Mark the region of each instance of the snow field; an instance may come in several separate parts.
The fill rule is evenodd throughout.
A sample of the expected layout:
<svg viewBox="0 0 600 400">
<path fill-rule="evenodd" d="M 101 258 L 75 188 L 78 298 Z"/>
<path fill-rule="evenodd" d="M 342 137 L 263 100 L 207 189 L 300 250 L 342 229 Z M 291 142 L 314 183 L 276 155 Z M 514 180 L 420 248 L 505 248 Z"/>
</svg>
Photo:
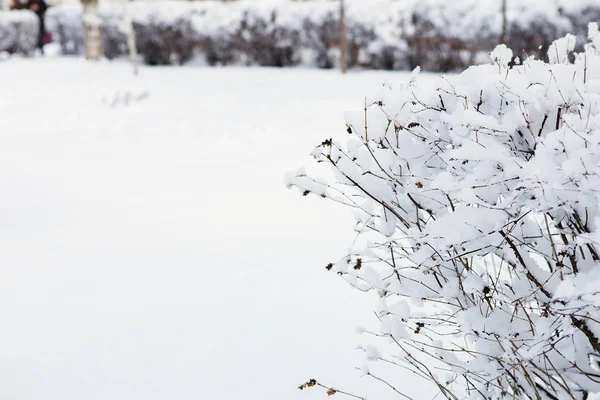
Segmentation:
<svg viewBox="0 0 600 400">
<path fill-rule="evenodd" d="M 312 377 L 345 390 L 389 396 L 387 389 L 358 378 L 361 355 L 352 351 L 361 339 L 353 333 L 357 325 L 374 321 L 371 300 L 355 292 L 323 266 L 342 257 L 354 238 L 350 213 L 316 197 L 304 198 L 285 188 L 283 174 L 307 162 L 313 146 L 343 128 L 343 111 L 360 106 L 364 94 L 374 91 L 381 81 L 406 78 L 404 73 L 354 73 L 344 77 L 333 71 L 253 69 L 144 68 L 134 81 L 129 64 L 88 62 L 66 59 L 12 59 L 0 64 L 4 79 L 0 99 L 0 260 L 0 317 L 2 321 L 0 371 L 1 398 L 20 400 L 139 399 L 320 399 L 327 395 L 318 389 L 300 392 L 296 386 Z M 424 392 L 411 376 L 408 393 Z"/>
</svg>

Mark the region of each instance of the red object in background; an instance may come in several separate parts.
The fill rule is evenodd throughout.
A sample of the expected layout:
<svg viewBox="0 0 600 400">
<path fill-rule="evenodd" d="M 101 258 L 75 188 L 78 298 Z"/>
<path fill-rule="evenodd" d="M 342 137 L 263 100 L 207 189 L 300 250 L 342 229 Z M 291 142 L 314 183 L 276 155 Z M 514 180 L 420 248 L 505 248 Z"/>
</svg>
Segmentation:
<svg viewBox="0 0 600 400">
<path fill-rule="evenodd" d="M 52 36 L 49 32 L 45 32 L 42 37 L 42 41 L 41 39 L 42 45 L 44 45 L 52 42 Z"/>
</svg>

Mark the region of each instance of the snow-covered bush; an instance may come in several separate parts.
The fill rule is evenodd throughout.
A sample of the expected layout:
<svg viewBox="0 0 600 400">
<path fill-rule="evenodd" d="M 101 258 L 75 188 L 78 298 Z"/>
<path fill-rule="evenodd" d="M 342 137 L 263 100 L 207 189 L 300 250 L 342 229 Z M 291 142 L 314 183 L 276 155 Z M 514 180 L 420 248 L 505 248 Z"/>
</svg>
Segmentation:
<svg viewBox="0 0 600 400">
<path fill-rule="evenodd" d="M 60 46 L 62 54 L 67 55 L 83 54 L 84 45 L 83 26 L 82 20 L 83 8 L 82 4 L 66 4 L 61 6 L 51 7 L 46 14 L 46 28 L 52 34 L 53 40 L 57 42 Z"/>
<path fill-rule="evenodd" d="M 102 22 L 102 38 L 104 55 L 109 59 L 113 59 L 121 56 L 128 55 L 127 34 L 127 29 L 130 29 L 130 26 L 125 26 L 125 17 L 126 11 L 124 7 L 116 8 L 104 11 Z"/>
<path fill-rule="evenodd" d="M 301 64 L 315 65 L 325 68 L 333 68 L 339 61 L 339 24 L 336 3 L 319 1 L 315 3 L 299 4 L 289 7 L 251 2 L 237 2 L 229 4 L 211 1 L 196 3 L 163 1 L 131 5 L 127 11 L 120 4 L 102 3 L 100 8 L 105 54 L 110 59 L 127 53 L 127 45 L 122 23 L 126 12 L 131 13 L 140 52 L 149 64 L 162 64 L 187 61 L 197 49 L 204 50 L 208 62 L 213 65 L 239 64 L 269 66 L 291 66 Z M 81 21 L 82 7 L 77 4 L 68 4 L 52 8 L 47 15 L 49 29 L 61 44 L 64 54 L 81 53 L 83 41 Z M 351 15 L 348 19 L 349 66 L 364 64 L 369 66 L 381 58 L 384 65 L 394 65 L 383 57 L 391 55 L 389 51 L 383 56 L 368 51 L 369 46 L 377 40 L 381 40 L 375 33 L 371 23 L 367 23 Z"/>
<path fill-rule="evenodd" d="M 399 38 L 395 39 L 395 46 L 384 43 L 378 46 L 382 40 L 377 33 L 373 22 L 354 14 L 350 14 L 346 19 L 346 29 L 348 53 L 348 58 L 347 62 L 349 67 L 361 66 L 379 69 L 392 69 L 395 61 L 390 61 L 385 57 L 400 55 L 389 49 L 396 48 L 403 42 Z M 304 17 L 301 30 L 302 40 L 304 48 L 314 53 L 313 62 L 320 68 L 333 68 L 338 66 L 340 56 L 339 51 L 340 35 L 338 11 L 334 9 L 325 13 L 319 18 Z"/>
<path fill-rule="evenodd" d="M 580 33 L 582 40 L 578 49 L 581 50 L 584 43 L 588 25 L 591 20 L 574 19 L 563 15 L 561 7 L 538 9 L 530 10 L 529 14 L 525 6 L 511 10 L 508 16 L 509 24 L 507 32 L 507 39 L 506 43 L 508 47 L 514 50 L 516 56 L 524 59 L 533 56 L 543 59 L 546 55 L 549 47 L 553 41 L 569 33 Z M 595 9 L 599 9 L 596 5 Z"/>
<path fill-rule="evenodd" d="M 151 19 L 145 23 L 134 21 L 133 25 L 137 40 L 137 45 L 139 53 L 143 55 L 145 62 L 150 65 L 182 64 L 192 58 L 197 40 L 196 35 L 189 20 L 182 18 L 173 23 L 167 24 L 163 23 L 160 19 Z"/>
<path fill-rule="evenodd" d="M 265 13 L 253 13 L 248 11 L 243 13 L 240 19 L 233 24 L 219 28 L 218 33 L 212 37 L 207 37 L 207 58 L 210 64 L 219 64 L 224 65 L 234 63 L 241 63 L 247 65 L 276 66 L 280 67 L 298 65 L 301 61 L 301 52 L 300 31 L 294 27 L 279 22 L 277 12 Z"/>
<path fill-rule="evenodd" d="M 124 25 L 125 15 L 129 12 L 134 13 L 133 26 L 136 34 L 138 50 L 148 64 L 179 64 L 191 59 L 198 40 L 198 36 L 192 25 L 191 15 L 187 15 L 188 8 L 183 4 L 167 4 L 163 3 L 135 4 L 128 10 L 121 4 L 102 3 L 100 9 L 102 28 L 103 46 L 106 57 L 110 59 L 128 54 L 127 38 L 126 31 L 128 27 Z M 67 4 L 50 8 L 46 18 L 49 30 L 55 39 L 60 43 L 63 54 L 81 54 L 83 50 L 83 28 L 82 21 L 83 7 L 79 4 Z"/>
<path fill-rule="evenodd" d="M 369 348 L 367 358 L 388 365 L 404 366 L 435 384 L 446 399 L 584 399 L 600 390 L 600 34 L 597 24 L 591 24 L 585 53 L 572 55 L 576 38 L 570 35 L 551 44 L 547 62 L 531 59 L 511 68 L 512 51 L 500 45 L 491 54 L 493 63 L 469 68 L 459 75 L 424 79 L 416 70 L 408 81 L 398 86 L 384 85 L 378 94 L 366 101 L 364 109 L 346 115 L 347 138 L 325 139 L 312 154 L 334 174 L 328 178 L 317 178 L 303 169 L 288 176 L 288 183 L 301 189 L 304 195 L 318 195 L 335 201 L 353 209 L 360 238 L 346 257 L 327 266 L 361 291 L 376 291 L 380 298 L 377 310 L 381 331 L 369 332 L 380 345 L 379 350 Z M 362 370 L 370 374 L 369 365 Z"/>
<path fill-rule="evenodd" d="M 502 19 L 499 8 L 500 1 L 485 1 L 465 0 L 457 3 L 443 2 L 436 0 L 424 0 L 419 5 L 411 8 L 400 14 L 400 24 L 402 28 L 402 36 L 408 43 L 408 57 L 411 68 L 419 66 L 425 70 L 436 71 L 461 70 L 473 64 L 480 53 L 487 53 L 496 46 L 501 35 Z M 523 58 L 534 55 L 545 56 L 548 47 L 554 40 L 578 29 L 587 29 L 587 23 L 561 14 L 561 1 L 544 2 L 540 5 L 518 0 L 508 2 L 509 7 L 508 12 L 507 46 L 515 52 L 515 56 Z M 573 12 L 581 12 L 581 7 L 572 7 Z"/>
<path fill-rule="evenodd" d="M 410 10 L 402 15 L 400 22 L 403 34 L 408 46 L 408 63 L 412 69 L 418 66 L 426 70 L 432 70 L 443 71 L 461 69 L 472 64 L 477 52 L 491 49 L 497 44 L 499 36 L 499 21 L 497 13 L 486 12 L 482 9 L 485 5 L 469 2 L 439 4 L 433 1 L 424 1 L 422 5 Z"/>
<path fill-rule="evenodd" d="M 4 12 L 0 11 L 0 51 L 6 51 L 12 53 L 18 53 L 26 55 L 32 55 L 38 44 L 39 24 L 36 14 L 28 10 L 17 10 L 19 11 Z"/>
<path fill-rule="evenodd" d="M 571 27 L 568 32 L 576 36 L 577 35 L 578 47 L 584 45 L 587 32 L 587 27 L 589 23 L 600 21 L 600 8 L 597 3 L 595 3 L 590 0 L 585 0 L 580 4 L 566 3 L 564 7 L 561 7 L 560 12 L 561 16 L 569 21 Z"/>
<path fill-rule="evenodd" d="M 107 1 L 100 3 L 105 54 L 110 59 L 127 53 L 127 40 L 122 27 L 125 15 L 129 13 L 134 23 L 140 52 L 152 65 L 185 61 L 197 50 L 203 50 L 209 64 L 234 64 L 276 66 L 305 65 L 331 69 L 339 64 L 339 2 L 326 0 L 300 1 L 263 1 L 243 0 L 228 2 L 210 0 L 195 2 L 165 1 L 118 3 Z M 456 2 L 441 0 L 346 0 L 346 17 L 349 65 L 379 69 L 398 69 L 413 68 L 418 65 L 429 71 L 461 70 L 477 61 L 480 55 L 492 50 L 500 39 L 502 23 L 499 0 L 463 0 Z M 568 33 L 583 32 L 589 22 L 600 15 L 600 6 L 592 0 L 550 0 L 534 3 L 529 0 L 510 0 L 508 4 L 508 27 L 507 44 L 521 60 L 531 55 L 543 56 L 552 41 Z M 64 4 L 50 9 L 47 15 L 48 26 L 66 54 L 78 54 L 82 51 L 83 31 L 81 24 L 81 4 Z"/>
</svg>

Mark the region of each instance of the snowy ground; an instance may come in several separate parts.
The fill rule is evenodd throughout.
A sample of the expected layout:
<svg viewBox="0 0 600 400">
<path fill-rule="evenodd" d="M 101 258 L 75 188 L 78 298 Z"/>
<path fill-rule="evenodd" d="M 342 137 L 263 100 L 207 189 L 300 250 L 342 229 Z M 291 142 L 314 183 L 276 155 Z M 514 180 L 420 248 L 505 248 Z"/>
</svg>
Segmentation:
<svg viewBox="0 0 600 400">
<path fill-rule="evenodd" d="M 343 130 L 343 111 L 361 106 L 361 97 L 374 91 L 381 81 L 402 79 L 403 73 L 353 73 L 342 78 L 336 71 L 253 69 L 145 68 L 134 82 L 128 65 L 120 63 L 92 64 L 72 59 L 1 61 L 0 129 L 0 399 L 28 400 L 279 399 L 323 399 L 325 392 L 314 389 L 302 393 L 295 387 L 311 376 L 340 388 L 391 399 L 393 392 L 358 378 L 355 326 L 373 324 L 373 297 L 357 294 L 323 267 L 342 256 L 353 240 L 349 212 L 315 197 L 303 198 L 283 186 L 284 173 L 310 161 L 308 154 L 315 144 Z M 398 376 L 395 383 L 419 399 L 429 398 L 412 375 Z M 143 97 L 128 104 L 113 102 L 119 91 Z"/>
</svg>

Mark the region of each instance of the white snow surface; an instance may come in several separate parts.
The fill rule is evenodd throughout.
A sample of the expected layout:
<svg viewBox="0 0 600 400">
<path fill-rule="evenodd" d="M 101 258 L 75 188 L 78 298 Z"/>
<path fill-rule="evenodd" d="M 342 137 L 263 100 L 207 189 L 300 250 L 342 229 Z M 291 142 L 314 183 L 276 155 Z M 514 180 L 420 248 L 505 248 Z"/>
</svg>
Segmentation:
<svg viewBox="0 0 600 400">
<path fill-rule="evenodd" d="M 283 173 L 308 162 L 308 150 L 344 127 L 343 111 L 360 107 L 364 93 L 371 93 L 381 81 L 407 78 L 405 73 L 353 73 L 343 77 L 335 71 L 215 68 L 143 68 L 139 77 L 134 79 L 129 65 L 122 63 L 90 63 L 75 59 L 14 59 L 0 63 L 3 79 L 0 100 L 0 316 L 0 398 L 16 400 L 290 399 L 308 400 L 328 397 L 317 387 L 301 391 L 296 386 L 311 378 L 362 395 L 393 396 L 393 391 L 360 377 L 364 354 L 354 351 L 361 339 L 354 333 L 357 326 L 373 321 L 372 301 L 323 268 L 329 262 L 336 262 L 352 243 L 352 220 L 348 211 L 316 196 L 301 197 L 283 185 Z M 390 380 L 418 399 L 432 398 L 424 385 L 408 373 Z"/>
</svg>

